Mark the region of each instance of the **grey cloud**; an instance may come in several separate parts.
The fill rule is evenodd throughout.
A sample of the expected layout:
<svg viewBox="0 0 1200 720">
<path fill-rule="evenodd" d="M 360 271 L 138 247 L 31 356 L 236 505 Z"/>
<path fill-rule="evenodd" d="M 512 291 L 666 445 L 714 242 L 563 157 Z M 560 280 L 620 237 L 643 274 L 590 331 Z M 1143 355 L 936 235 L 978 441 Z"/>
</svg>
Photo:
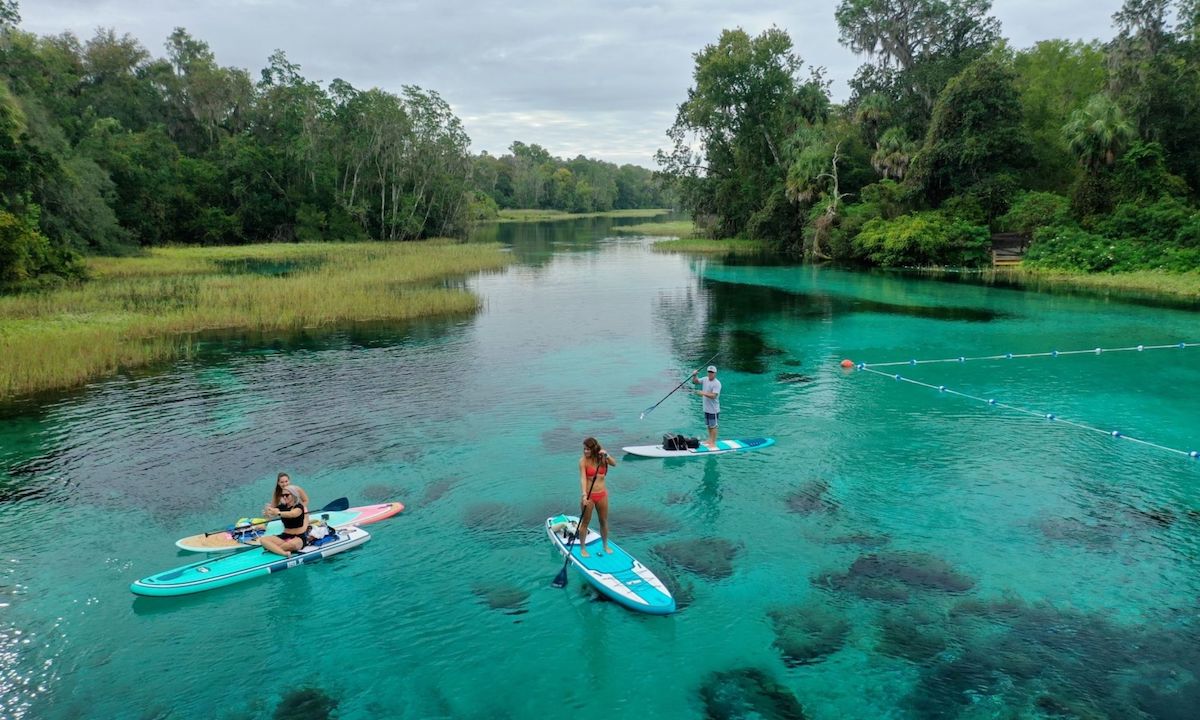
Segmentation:
<svg viewBox="0 0 1200 720">
<path fill-rule="evenodd" d="M 182 26 L 211 45 L 220 63 L 247 68 L 255 77 L 274 48 L 284 49 L 307 77 L 324 82 L 340 77 L 359 87 L 377 86 L 394 91 L 409 83 L 438 91 L 463 119 L 475 149 L 501 154 L 513 139 L 541 144 L 556 155 L 570 157 L 580 153 L 609 160 L 652 166 L 652 151 L 666 144 L 665 131 L 691 83 L 692 55 L 717 39 L 722 29 L 739 26 L 755 34 L 774 24 L 790 33 L 798 53 L 809 65 L 826 66 L 836 99 L 847 96 L 846 82 L 862 60 L 838 44 L 832 1 L 810 0 L 789 3 L 667 0 L 651 3 L 608 1 L 427 2 L 260 0 L 159 1 L 131 0 L 27 0 L 22 8 L 25 29 L 45 35 L 70 30 L 85 38 L 101 25 L 132 34 L 157 55 L 174 26 Z M 996 0 L 993 9 L 1016 48 L 1050 37 L 1086 38 L 1111 36 L 1111 17 L 1121 0 Z"/>
</svg>

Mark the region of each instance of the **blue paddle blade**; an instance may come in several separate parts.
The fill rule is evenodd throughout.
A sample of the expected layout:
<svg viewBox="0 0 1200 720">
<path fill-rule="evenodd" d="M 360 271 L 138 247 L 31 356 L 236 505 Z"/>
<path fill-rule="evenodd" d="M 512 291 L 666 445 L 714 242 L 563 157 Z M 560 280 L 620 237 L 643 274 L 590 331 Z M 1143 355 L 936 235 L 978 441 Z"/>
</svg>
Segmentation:
<svg viewBox="0 0 1200 720">
<path fill-rule="evenodd" d="M 568 582 L 567 566 L 565 564 L 564 566 L 552 582 L 551 586 L 555 588 L 565 588 Z"/>
</svg>

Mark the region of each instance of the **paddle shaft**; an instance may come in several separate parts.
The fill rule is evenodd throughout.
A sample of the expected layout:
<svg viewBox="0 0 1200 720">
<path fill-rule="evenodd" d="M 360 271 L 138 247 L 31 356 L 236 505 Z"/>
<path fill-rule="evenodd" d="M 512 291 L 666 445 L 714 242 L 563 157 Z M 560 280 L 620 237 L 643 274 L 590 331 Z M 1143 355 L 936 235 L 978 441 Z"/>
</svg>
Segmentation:
<svg viewBox="0 0 1200 720">
<path fill-rule="evenodd" d="M 578 523 L 577 521 L 576 529 L 571 538 L 566 546 L 566 555 L 563 566 L 554 584 L 561 579 L 565 586 L 565 574 L 569 563 L 571 559 L 571 550 L 573 545 L 578 538 Z M 589 484 L 585 500 L 581 502 L 581 508 L 579 521 L 582 521 L 582 516 L 585 510 L 585 504 L 590 498 L 596 479 L 600 475 L 598 466 L 597 471 Z M 600 460 L 607 462 L 607 458 L 602 456 Z"/>
<path fill-rule="evenodd" d="M 652 406 L 648 408 L 641 413 L 641 418 L 648 414 L 658 407 L 663 402 L 671 396 L 675 392 L 691 380 L 692 377 L 699 372 L 695 371 L 677 385 L 674 389 Z M 720 353 L 719 351 L 702 364 L 706 366 L 712 362 Z"/>
</svg>

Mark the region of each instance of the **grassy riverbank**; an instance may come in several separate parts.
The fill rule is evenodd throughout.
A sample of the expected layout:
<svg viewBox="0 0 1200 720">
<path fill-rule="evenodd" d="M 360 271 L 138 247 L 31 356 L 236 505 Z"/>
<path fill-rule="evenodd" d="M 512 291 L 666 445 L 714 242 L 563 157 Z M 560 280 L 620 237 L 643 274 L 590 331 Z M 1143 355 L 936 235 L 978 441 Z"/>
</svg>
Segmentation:
<svg viewBox="0 0 1200 720">
<path fill-rule="evenodd" d="M 613 227 L 612 232 L 626 234 L 635 234 L 651 236 L 672 236 L 682 238 L 690 238 L 694 236 L 697 230 L 693 221 L 688 220 L 643 223 Z"/>
<path fill-rule="evenodd" d="M 467 291 L 437 286 L 443 279 L 501 267 L 509 261 L 498 245 L 465 244 L 443 241 L 399 243 L 319 243 L 156 249 L 134 258 L 95 258 L 88 260 L 91 280 L 56 289 L 0 297 L 0 400 L 30 392 L 74 386 L 117 370 L 187 356 L 194 334 L 210 330 L 284 331 L 366 321 L 394 321 L 469 313 L 478 308 L 478 299 Z"/>
<path fill-rule="evenodd" d="M 533 222 L 602 217 L 621 218 L 648 218 L 670 213 L 669 209 L 634 209 L 587 213 L 570 213 L 554 210 L 524 209 L 507 209 L 499 211 L 498 218 L 493 222 Z"/>
<path fill-rule="evenodd" d="M 1122 294 L 1154 297 L 1200 303 L 1200 270 L 1182 273 L 1159 271 L 1140 271 L 1117 273 L 1079 273 L 1023 268 L 997 270 L 994 275 L 999 279 L 1013 281 L 1029 287 L 1043 286 L 1050 289 L 1057 287 L 1107 291 Z"/>
<path fill-rule="evenodd" d="M 726 239 L 718 240 L 698 238 L 681 238 L 655 242 L 653 246 L 654 251 L 665 252 L 693 253 L 720 255 L 757 255 L 772 252 L 769 244 L 764 241 L 744 239 Z"/>
</svg>

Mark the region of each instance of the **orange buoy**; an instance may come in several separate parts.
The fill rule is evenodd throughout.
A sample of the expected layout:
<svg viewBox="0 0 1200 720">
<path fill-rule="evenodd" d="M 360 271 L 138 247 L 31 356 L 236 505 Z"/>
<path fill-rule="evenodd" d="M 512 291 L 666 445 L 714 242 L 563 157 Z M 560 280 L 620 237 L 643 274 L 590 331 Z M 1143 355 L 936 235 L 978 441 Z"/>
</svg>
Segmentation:
<svg viewBox="0 0 1200 720">
<path fill-rule="evenodd" d="M 850 368 L 854 367 L 854 363 L 849 359 L 843 359 L 839 365 L 843 368 Z"/>
</svg>

